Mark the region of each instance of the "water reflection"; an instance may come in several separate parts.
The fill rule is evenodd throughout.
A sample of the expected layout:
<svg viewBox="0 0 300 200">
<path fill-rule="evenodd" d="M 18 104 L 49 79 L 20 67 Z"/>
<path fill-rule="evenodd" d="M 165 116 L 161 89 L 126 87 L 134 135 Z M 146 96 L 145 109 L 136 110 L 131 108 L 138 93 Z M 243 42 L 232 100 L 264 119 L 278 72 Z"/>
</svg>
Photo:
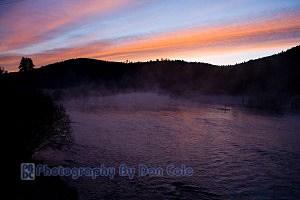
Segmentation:
<svg viewBox="0 0 300 200">
<path fill-rule="evenodd" d="M 115 176 L 113 180 L 103 177 L 92 180 L 88 177 L 82 177 L 77 180 L 65 179 L 68 183 L 77 188 L 81 199 L 166 199 L 170 198 L 191 199 L 275 199 L 280 197 L 284 199 L 297 199 L 300 195 L 300 135 L 300 117 L 296 115 L 274 115 L 258 114 L 240 107 L 230 106 L 230 110 L 225 112 L 219 109 L 220 105 L 185 101 L 151 93 L 135 93 L 112 96 L 69 100 L 64 103 L 72 118 L 75 141 L 74 146 L 67 151 L 57 151 L 45 150 L 35 155 L 35 159 L 41 159 L 52 165 L 62 165 L 66 167 L 98 167 L 102 164 L 118 168 L 122 164 L 137 168 L 140 163 L 156 168 L 161 166 L 164 170 L 170 164 L 179 165 L 184 164 L 194 169 L 194 175 L 190 177 L 165 176 L 161 177 L 143 177 L 135 176 L 131 181 L 126 177 Z"/>
</svg>

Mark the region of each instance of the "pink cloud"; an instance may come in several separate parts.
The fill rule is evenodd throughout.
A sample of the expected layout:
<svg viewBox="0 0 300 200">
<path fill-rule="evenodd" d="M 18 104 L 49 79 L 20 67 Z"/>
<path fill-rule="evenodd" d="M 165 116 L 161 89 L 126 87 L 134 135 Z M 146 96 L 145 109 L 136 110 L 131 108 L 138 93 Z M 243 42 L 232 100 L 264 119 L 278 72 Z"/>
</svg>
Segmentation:
<svg viewBox="0 0 300 200">
<path fill-rule="evenodd" d="M 275 15 L 250 21 L 241 21 L 230 24 L 225 24 L 216 26 L 196 27 L 181 29 L 176 31 L 157 34 L 147 34 L 143 36 L 134 37 L 128 37 L 95 42 L 73 47 L 53 50 L 31 55 L 13 55 L 8 53 L 4 56 L 0 57 L 0 64 L 5 64 L 11 72 L 15 70 L 21 57 L 26 56 L 31 56 L 37 66 L 45 65 L 51 63 L 77 57 L 86 57 L 117 61 L 124 61 L 128 59 L 135 61 L 143 61 L 162 57 L 166 57 L 180 59 L 184 57 L 189 60 L 199 60 L 198 57 L 209 56 L 216 54 L 229 54 L 231 53 L 253 51 L 260 49 L 285 49 L 294 46 L 299 45 L 300 16 L 299 12 L 287 12 L 277 16 Z M 21 46 L 26 37 L 31 42 L 38 42 L 49 36 L 51 32 L 56 32 L 61 33 L 61 29 L 65 30 L 69 26 L 79 23 L 90 17 L 100 16 L 104 13 L 119 8 L 128 1 L 107 1 L 107 5 L 103 4 L 99 5 L 95 1 L 92 5 L 85 8 L 77 14 L 70 12 L 80 8 L 82 4 L 67 5 L 71 8 L 64 15 L 61 11 L 49 12 L 46 18 L 33 27 L 33 29 L 27 30 L 26 27 L 35 19 L 25 20 L 11 25 L 11 29 L 15 31 L 20 30 L 20 34 L 8 36 L 1 42 L 11 46 Z M 36 36 L 35 34 L 33 30 L 37 31 Z M 43 22 L 46 26 L 42 27 Z M 37 29 L 42 26 L 41 30 Z M 53 15 L 51 18 L 48 15 Z"/>
<path fill-rule="evenodd" d="M 99 18 L 124 6 L 129 4 L 133 0 L 89 0 L 83 1 L 79 0 L 53 1 L 36 1 L 30 0 L 25 2 L 21 2 L 3 15 L 0 20 L 0 27 L 6 27 L 0 34 L 1 38 L 0 45 L 0 52 L 9 51 L 29 46 L 46 40 L 54 37 L 83 24 L 91 18 Z"/>
</svg>

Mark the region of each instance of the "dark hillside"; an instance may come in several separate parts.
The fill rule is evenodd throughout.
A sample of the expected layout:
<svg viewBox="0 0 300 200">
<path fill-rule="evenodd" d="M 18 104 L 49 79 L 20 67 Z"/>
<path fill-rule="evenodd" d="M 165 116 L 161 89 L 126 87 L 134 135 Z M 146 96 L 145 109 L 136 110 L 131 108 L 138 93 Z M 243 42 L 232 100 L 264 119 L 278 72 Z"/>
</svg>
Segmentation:
<svg viewBox="0 0 300 200">
<path fill-rule="evenodd" d="M 94 88 L 103 88 L 116 90 L 118 91 L 126 89 L 137 90 L 160 90 L 178 95 L 183 95 L 187 93 L 204 94 L 241 95 L 252 96 L 257 98 L 278 99 L 289 97 L 296 99 L 300 96 L 300 66 L 299 62 L 300 50 L 300 45 L 287 51 L 271 56 L 234 65 L 226 66 L 219 66 L 203 63 L 192 63 L 181 61 L 158 61 L 139 63 L 128 63 L 111 62 L 82 58 L 69 60 L 44 66 L 31 72 L 23 73 L 11 73 L 2 75 L 0 81 L 7 84 L 21 82 L 23 88 L 28 84 L 32 84 L 42 88 L 63 89 L 83 85 L 91 86 Z"/>
</svg>

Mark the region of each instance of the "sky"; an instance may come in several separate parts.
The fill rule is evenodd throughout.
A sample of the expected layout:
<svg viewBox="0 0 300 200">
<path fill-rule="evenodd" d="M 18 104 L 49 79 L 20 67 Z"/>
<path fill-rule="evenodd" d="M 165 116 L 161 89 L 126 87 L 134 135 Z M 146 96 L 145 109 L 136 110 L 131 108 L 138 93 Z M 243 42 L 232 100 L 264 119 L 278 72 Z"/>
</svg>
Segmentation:
<svg viewBox="0 0 300 200">
<path fill-rule="evenodd" d="M 274 54 L 290 48 L 300 44 L 300 0 L 160 0 L 0 0 L 0 65 L 9 71 L 17 71 L 20 60 L 24 56 L 32 58 L 34 63 L 37 67 L 73 58 L 90 58 L 113 61 L 143 61 L 154 60 L 158 58 L 165 58 L 209 63 L 220 65 L 234 64 Z"/>
</svg>

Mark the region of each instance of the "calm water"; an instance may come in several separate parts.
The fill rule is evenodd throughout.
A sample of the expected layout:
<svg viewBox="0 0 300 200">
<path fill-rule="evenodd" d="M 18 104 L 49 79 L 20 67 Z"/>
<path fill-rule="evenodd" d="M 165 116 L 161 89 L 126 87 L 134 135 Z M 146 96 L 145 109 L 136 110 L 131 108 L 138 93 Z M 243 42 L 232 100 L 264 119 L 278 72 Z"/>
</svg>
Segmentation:
<svg viewBox="0 0 300 200">
<path fill-rule="evenodd" d="M 164 169 L 171 164 L 178 166 L 185 165 L 193 168 L 194 172 L 193 176 L 170 176 L 166 175 L 157 177 L 135 175 L 131 181 L 128 177 L 120 177 L 117 173 L 112 180 L 107 177 L 97 177 L 96 181 L 88 177 L 81 177 L 75 181 L 68 177 L 63 177 L 66 183 L 77 188 L 80 199 L 300 199 L 300 116 L 295 114 L 287 114 L 283 115 L 266 113 L 259 113 L 237 107 L 230 107 L 230 111 L 219 110 L 224 105 L 210 104 L 199 104 L 150 93 L 133 93 L 106 97 L 90 98 L 65 101 L 64 104 L 72 117 L 75 141 L 73 146 L 68 150 L 61 151 L 44 150 L 35 154 L 35 159 L 40 159 L 53 166 L 61 165 L 65 167 L 100 167 L 101 163 L 108 167 L 115 167 L 118 173 L 118 168 L 122 163 L 137 169 L 139 164 L 144 164 L 150 167 L 160 167 Z"/>
</svg>

